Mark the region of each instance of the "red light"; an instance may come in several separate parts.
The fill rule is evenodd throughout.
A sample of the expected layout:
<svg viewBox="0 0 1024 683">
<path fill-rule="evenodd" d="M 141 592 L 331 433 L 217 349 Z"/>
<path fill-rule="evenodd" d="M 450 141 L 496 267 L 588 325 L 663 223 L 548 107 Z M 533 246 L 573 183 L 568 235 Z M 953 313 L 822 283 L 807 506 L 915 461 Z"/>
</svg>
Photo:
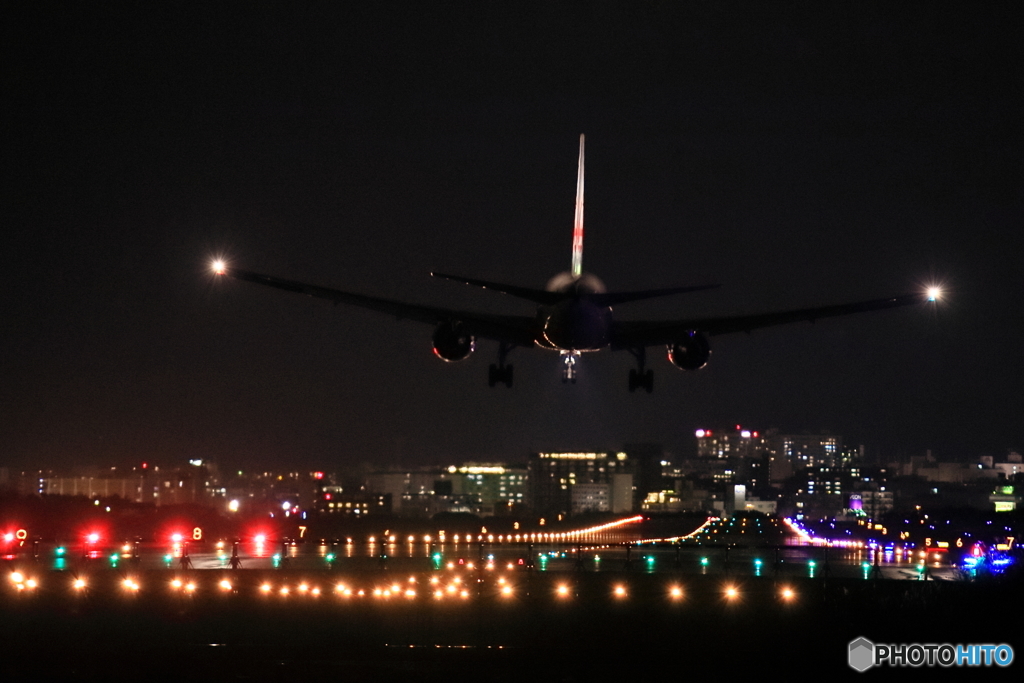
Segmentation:
<svg viewBox="0 0 1024 683">
<path fill-rule="evenodd" d="M 321 471 L 316 471 L 318 472 L 314 472 L 314 478 L 318 480 L 323 479 L 324 475 L 325 474 Z"/>
<path fill-rule="evenodd" d="M 9 532 L 5 534 L 3 538 L 5 542 L 12 542 L 14 539 L 14 534 Z"/>
<path fill-rule="evenodd" d="M 266 538 L 265 534 L 257 534 L 254 539 L 256 543 L 260 544 L 265 543 L 266 539 Z"/>
<path fill-rule="evenodd" d="M 97 543 L 100 538 L 99 533 L 94 532 L 87 535 L 86 539 L 88 543 L 93 544 Z"/>
<path fill-rule="evenodd" d="M 742 428 L 741 427 L 738 423 L 736 426 L 736 430 L 738 431 Z"/>
<path fill-rule="evenodd" d="M 147 469 L 148 467 L 148 463 L 144 462 L 141 464 L 141 468 L 143 469 Z"/>
<path fill-rule="evenodd" d="M 184 536 L 180 533 L 175 533 L 171 535 L 171 539 L 174 543 L 178 543 L 182 542 Z"/>
<path fill-rule="evenodd" d="M 759 435 L 760 434 L 756 431 L 753 432 L 753 437 L 757 438 Z"/>
</svg>

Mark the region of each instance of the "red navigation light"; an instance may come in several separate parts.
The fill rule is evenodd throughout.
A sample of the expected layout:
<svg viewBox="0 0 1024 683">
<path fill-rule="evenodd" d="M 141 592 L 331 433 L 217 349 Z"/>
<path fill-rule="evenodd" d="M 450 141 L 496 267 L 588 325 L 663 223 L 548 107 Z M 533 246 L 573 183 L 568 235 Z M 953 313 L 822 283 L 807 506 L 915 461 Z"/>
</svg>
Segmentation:
<svg viewBox="0 0 1024 683">
<path fill-rule="evenodd" d="M 314 478 L 318 480 L 319 480 L 323 479 L 324 475 L 325 474 L 321 471 L 317 471 L 313 473 Z"/>
</svg>

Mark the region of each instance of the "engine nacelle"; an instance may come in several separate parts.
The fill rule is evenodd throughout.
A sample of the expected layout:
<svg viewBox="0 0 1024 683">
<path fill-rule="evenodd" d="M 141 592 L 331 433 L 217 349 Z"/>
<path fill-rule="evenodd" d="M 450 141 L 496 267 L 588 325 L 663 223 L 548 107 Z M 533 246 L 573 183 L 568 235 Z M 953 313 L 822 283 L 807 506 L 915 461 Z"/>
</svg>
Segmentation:
<svg viewBox="0 0 1024 683">
<path fill-rule="evenodd" d="M 433 351 L 437 357 L 448 362 L 460 361 L 466 359 L 475 349 L 475 338 L 463 331 L 461 323 L 442 323 L 435 330 L 432 337 Z"/>
<path fill-rule="evenodd" d="M 672 364 L 683 370 L 691 371 L 701 369 L 707 364 L 711 351 L 707 337 L 699 332 L 691 331 L 687 337 L 667 347 L 668 351 L 668 358 Z"/>
</svg>

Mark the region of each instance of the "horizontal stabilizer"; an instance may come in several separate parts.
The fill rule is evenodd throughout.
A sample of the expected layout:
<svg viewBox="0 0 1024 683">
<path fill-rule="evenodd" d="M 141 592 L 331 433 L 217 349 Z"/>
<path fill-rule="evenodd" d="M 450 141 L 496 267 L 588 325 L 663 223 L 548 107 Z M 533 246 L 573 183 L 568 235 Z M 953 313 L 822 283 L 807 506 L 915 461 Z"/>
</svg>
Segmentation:
<svg viewBox="0 0 1024 683">
<path fill-rule="evenodd" d="M 433 276 L 487 289 L 489 289 L 544 305 L 551 305 L 565 298 L 565 295 L 560 293 L 499 283 L 453 275 L 434 272 L 430 274 Z"/>
<path fill-rule="evenodd" d="M 628 292 L 616 292 L 598 293 L 590 295 L 590 299 L 602 306 L 613 306 L 624 303 L 669 295 L 699 291 L 717 288 L 719 284 L 692 286 Z"/>
</svg>

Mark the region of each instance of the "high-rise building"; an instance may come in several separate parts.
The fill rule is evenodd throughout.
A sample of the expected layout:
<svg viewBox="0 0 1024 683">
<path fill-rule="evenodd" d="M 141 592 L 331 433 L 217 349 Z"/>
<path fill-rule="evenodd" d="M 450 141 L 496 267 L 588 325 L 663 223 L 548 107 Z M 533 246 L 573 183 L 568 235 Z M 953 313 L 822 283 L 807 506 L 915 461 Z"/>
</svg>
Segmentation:
<svg viewBox="0 0 1024 683">
<path fill-rule="evenodd" d="M 698 457 L 710 459 L 751 458 L 758 457 L 764 444 L 764 438 L 760 432 L 744 428 L 740 425 L 735 425 L 735 428 L 715 429 L 698 429 L 695 434 L 697 439 Z"/>
<path fill-rule="evenodd" d="M 608 492 L 610 512 L 627 512 L 632 510 L 634 464 L 625 452 L 580 452 L 564 453 L 542 452 L 530 454 L 528 464 L 528 504 L 540 515 L 567 515 L 573 512 L 573 488 L 578 485 L 591 484 L 604 484 L 615 487 Z M 616 506 L 625 506 L 624 499 L 629 499 L 629 510 L 614 509 L 610 501 L 617 501 Z M 622 490 L 628 486 L 629 496 L 623 496 Z M 629 475 L 628 479 L 614 475 Z"/>
</svg>

